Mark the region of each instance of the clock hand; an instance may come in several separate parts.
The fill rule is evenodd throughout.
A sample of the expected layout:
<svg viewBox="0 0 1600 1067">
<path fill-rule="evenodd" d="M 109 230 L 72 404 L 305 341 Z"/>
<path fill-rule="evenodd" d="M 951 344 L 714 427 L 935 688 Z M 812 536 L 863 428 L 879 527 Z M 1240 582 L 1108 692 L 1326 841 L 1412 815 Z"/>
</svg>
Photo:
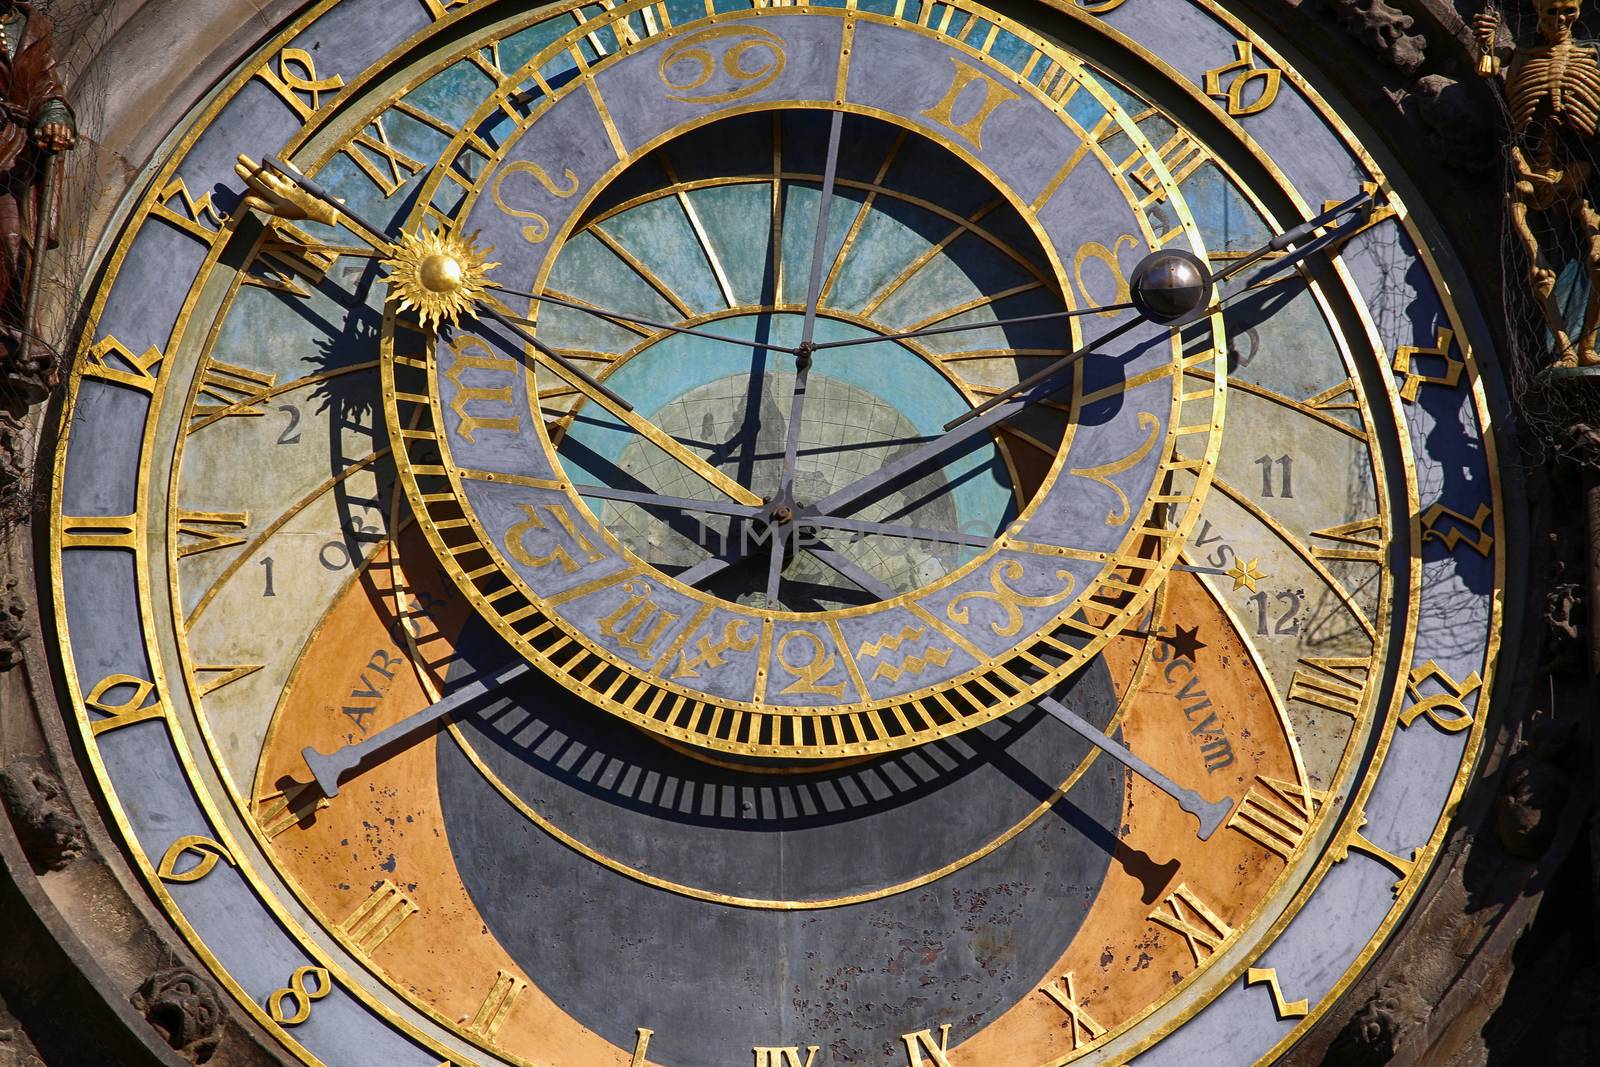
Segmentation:
<svg viewBox="0 0 1600 1067">
<path fill-rule="evenodd" d="M 946 424 L 947 430 L 978 416 L 1056 374 L 1102 344 L 1147 319 L 1179 327 L 1215 311 L 1239 295 L 1263 275 L 1281 271 L 1299 263 L 1341 239 L 1338 228 L 1304 245 L 1292 254 L 1265 263 L 1252 282 L 1223 287 L 1218 293 L 1218 283 L 1226 282 L 1267 257 L 1313 237 L 1316 230 L 1358 212 L 1369 210 L 1374 201 L 1373 193 L 1366 190 L 1306 222 L 1281 233 L 1219 273 L 1212 274 L 1208 265 L 1184 252 L 1156 252 L 1146 257 L 1135 269 L 1132 282 L 1135 292 L 1135 303 L 1142 317 L 1115 329 L 1057 361 Z M 1184 290 L 1188 298 L 1176 305 L 1156 306 L 1139 299 L 1141 274 L 1147 277 L 1178 255 L 1185 258 L 1197 276 Z"/>
<path fill-rule="evenodd" d="M 765 504 L 762 498 L 698 456 L 653 423 L 637 414 L 631 405 L 578 368 L 570 366 L 567 360 L 491 304 L 480 300 L 473 303 L 478 315 L 502 326 L 534 350 L 555 373 L 694 474 L 736 502 L 759 508 Z M 526 353 L 511 346 L 505 347 L 520 359 L 526 359 Z"/>
<path fill-rule="evenodd" d="M 1119 303 L 1068 311 L 1044 313 L 985 322 L 973 322 L 956 325 L 935 327 L 894 334 L 853 338 L 820 343 L 814 346 L 817 351 L 891 341 L 907 340 L 961 332 L 967 332 L 1044 321 L 1081 317 L 1132 309 L 1133 303 Z"/>
<path fill-rule="evenodd" d="M 1047 696 L 1036 701 L 1039 707 L 1090 743 L 1171 797 L 1181 809 L 1196 817 L 1200 825 L 1199 840 L 1208 840 L 1232 810 L 1232 801 L 1207 802 L 1198 792 L 1184 788 L 1097 728 L 1054 698 Z"/>
<path fill-rule="evenodd" d="M 792 402 L 788 417 L 786 446 L 778 490 L 774 500 L 778 507 L 792 515 L 793 489 L 809 376 L 813 362 L 815 325 L 820 297 L 831 207 L 836 177 L 842 130 L 843 111 L 833 111 L 818 210 L 818 215 L 801 339 L 795 353 L 796 371 Z M 769 605 L 778 605 L 786 545 L 794 533 L 789 522 L 778 523 L 773 535 L 766 593 Z"/>
<path fill-rule="evenodd" d="M 241 154 L 236 169 L 254 192 L 244 203 L 275 217 L 309 218 L 334 226 L 348 219 L 360 230 L 356 235 L 381 251 L 392 253 L 399 237 L 390 234 L 336 197 L 322 185 L 275 156 L 267 156 L 260 166 Z M 528 337 L 549 360 L 557 364 L 565 374 L 579 378 L 590 391 L 601 393 L 613 404 L 631 411 L 631 405 L 564 356 Z M 514 325 L 501 316 L 499 321 L 515 330 Z"/>
<path fill-rule="evenodd" d="M 506 295 L 573 309 L 606 319 L 627 322 L 658 330 L 723 342 L 748 348 L 794 354 L 796 350 L 792 347 L 730 336 L 689 327 L 677 326 L 648 319 L 610 311 L 598 307 L 543 294 L 538 294 L 512 289 L 498 285 L 489 285 L 490 289 Z"/>
<path fill-rule="evenodd" d="M 723 501 L 667 496 L 645 491 L 632 490 L 616 487 L 585 484 L 573 484 L 572 489 L 581 496 L 613 500 L 635 504 L 640 506 L 668 508 L 679 511 L 689 511 L 749 518 L 755 517 L 763 512 L 763 508 Z"/>
<path fill-rule="evenodd" d="M 524 660 L 519 660 L 469 680 L 435 703 L 361 741 L 340 747 L 330 754 L 324 754 L 309 746 L 302 750 L 303 758 L 323 796 L 331 798 L 338 795 L 340 780 L 352 771 L 368 767 L 422 739 L 423 735 L 443 720 L 490 696 L 508 684 L 532 671 L 532 665 Z"/>
</svg>

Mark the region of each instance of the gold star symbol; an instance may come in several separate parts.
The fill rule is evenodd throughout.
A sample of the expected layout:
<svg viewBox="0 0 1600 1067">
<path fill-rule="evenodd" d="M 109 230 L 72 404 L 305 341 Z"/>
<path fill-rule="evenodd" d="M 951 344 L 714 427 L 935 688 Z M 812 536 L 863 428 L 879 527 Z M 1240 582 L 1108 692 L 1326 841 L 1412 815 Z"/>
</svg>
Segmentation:
<svg viewBox="0 0 1600 1067">
<path fill-rule="evenodd" d="M 1259 569 L 1258 560 L 1253 559 L 1246 563 L 1236 562 L 1232 569 L 1227 572 L 1227 576 L 1235 581 L 1234 590 L 1246 588 L 1253 592 L 1257 591 L 1257 583 L 1268 576 Z"/>
</svg>

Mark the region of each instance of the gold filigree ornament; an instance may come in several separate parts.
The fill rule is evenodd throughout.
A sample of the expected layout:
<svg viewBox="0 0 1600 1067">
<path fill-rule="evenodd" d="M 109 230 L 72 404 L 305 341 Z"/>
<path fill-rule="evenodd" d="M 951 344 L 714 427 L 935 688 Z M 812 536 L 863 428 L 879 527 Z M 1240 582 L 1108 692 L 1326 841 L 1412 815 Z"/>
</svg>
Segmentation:
<svg viewBox="0 0 1600 1067">
<path fill-rule="evenodd" d="M 395 242 L 392 255 L 381 262 L 388 272 L 388 284 L 400 310 L 414 310 L 424 328 L 433 328 L 443 324 L 456 325 L 461 315 L 470 311 L 475 303 L 486 296 L 490 272 L 501 264 L 485 262 L 492 249 L 478 250 L 475 244 L 476 234 L 462 235 L 424 230 L 417 234 L 405 234 Z"/>
</svg>

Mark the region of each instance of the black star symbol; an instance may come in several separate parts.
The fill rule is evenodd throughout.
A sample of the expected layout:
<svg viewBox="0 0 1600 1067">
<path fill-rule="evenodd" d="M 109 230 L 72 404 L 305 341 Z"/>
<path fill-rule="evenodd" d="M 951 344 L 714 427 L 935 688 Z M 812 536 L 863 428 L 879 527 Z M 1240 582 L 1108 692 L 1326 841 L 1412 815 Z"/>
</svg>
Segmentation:
<svg viewBox="0 0 1600 1067">
<path fill-rule="evenodd" d="M 1196 653 L 1209 646 L 1198 640 L 1198 626 L 1189 628 L 1177 626 L 1175 636 L 1161 636 L 1161 640 L 1172 648 L 1176 657 L 1189 659 L 1191 663 L 1195 662 Z"/>
</svg>

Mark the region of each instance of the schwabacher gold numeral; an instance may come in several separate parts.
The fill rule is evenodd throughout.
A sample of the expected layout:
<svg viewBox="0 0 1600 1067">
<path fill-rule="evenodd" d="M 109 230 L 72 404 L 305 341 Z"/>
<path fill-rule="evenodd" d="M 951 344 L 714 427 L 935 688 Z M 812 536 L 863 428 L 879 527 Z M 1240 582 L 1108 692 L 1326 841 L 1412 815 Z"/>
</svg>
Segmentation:
<svg viewBox="0 0 1600 1067">
<path fill-rule="evenodd" d="M 1058 982 L 1052 982 L 1040 990 L 1070 1016 L 1068 1025 L 1073 1051 L 1107 1033 L 1078 1003 L 1073 973 L 1068 971 Z"/>
<path fill-rule="evenodd" d="M 321 106 L 321 96 L 341 90 L 345 84 L 341 76 L 319 77 L 313 56 L 307 50 L 296 48 L 284 48 L 276 58 L 276 66 L 271 59 L 256 72 L 256 76 L 270 87 L 304 120 L 308 120 Z"/>
<path fill-rule="evenodd" d="M 95 685 L 85 697 L 85 706 L 108 717 L 91 721 L 91 732 L 97 736 L 106 731 L 165 716 L 165 702 L 159 695 L 153 682 L 125 674 L 115 674 L 105 678 Z M 110 703 L 110 693 L 120 689 L 130 689 L 128 697 L 120 703 Z"/>
<path fill-rule="evenodd" d="M 1230 116 L 1243 117 L 1264 111 L 1274 103 L 1281 87 L 1282 72 L 1273 68 L 1256 66 L 1252 42 L 1241 40 L 1235 42 L 1236 60 L 1204 72 L 1204 90 L 1206 95 L 1223 101 Z M 1252 84 L 1257 82 L 1251 99 Z M 1233 76 L 1224 83 L 1224 76 Z"/>
<path fill-rule="evenodd" d="M 1463 544 L 1487 559 L 1495 542 L 1494 536 L 1486 532 L 1485 526 L 1493 516 L 1493 510 L 1486 505 L 1480 503 L 1473 516 L 1469 517 L 1442 504 L 1434 504 L 1420 515 L 1423 541 L 1437 540 L 1443 543 L 1447 552 L 1454 552 L 1458 546 Z M 1468 536 L 1466 529 L 1470 530 L 1477 536 Z"/>
<path fill-rule="evenodd" d="M 153 345 L 141 356 L 136 356 L 113 336 L 108 334 L 91 348 L 84 365 L 83 373 L 87 376 L 124 385 L 152 395 L 157 382 L 156 369 L 164 358 L 164 353 Z"/>
<path fill-rule="evenodd" d="M 1416 346 L 1401 346 L 1396 349 L 1393 364 L 1395 373 L 1404 379 L 1399 390 L 1402 399 L 1410 403 L 1417 403 L 1423 386 L 1429 384 L 1452 390 L 1458 386 L 1465 369 L 1464 360 L 1451 353 L 1455 336 L 1453 329 L 1438 327 L 1434 347 Z M 1417 363 L 1423 357 L 1443 362 L 1443 368 L 1440 374 L 1427 374 Z"/>
<path fill-rule="evenodd" d="M 622 649 L 632 651 L 643 659 L 653 660 L 656 654 L 652 650 L 678 620 L 680 616 L 662 610 L 653 598 L 655 594 L 654 588 L 642 581 L 631 581 L 622 586 L 630 598 L 598 624 L 604 635 L 615 640 Z"/>
<path fill-rule="evenodd" d="M 1475 671 L 1459 682 L 1431 659 L 1409 673 L 1407 688 L 1415 703 L 1400 713 L 1399 720 L 1402 728 L 1410 728 L 1419 718 L 1426 717 L 1430 723 L 1445 733 L 1457 733 L 1467 729 L 1474 724 L 1474 714 L 1465 706 L 1465 699 L 1482 688 L 1482 679 Z M 1436 682 L 1444 692 L 1423 695 L 1422 687 L 1430 682 Z"/>
<path fill-rule="evenodd" d="M 285 1026 L 298 1026 L 310 1018 L 313 1002 L 325 998 L 332 992 L 333 986 L 329 971 L 325 968 L 314 966 L 302 966 L 294 971 L 288 985 L 273 992 L 266 999 L 266 1005 L 273 1021 Z"/>
<path fill-rule="evenodd" d="M 175 840 L 162 856 L 157 868 L 158 877 L 167 882 L 181 884 L 196 882 L 207 876 L 221 860 L 231 866 L 238 866 L 230 852 L 219 842 L 197 835 L 188 835 Z M 180 870 L 178 865 L 186 856 L 194 859 L 193 865 Z"/>
<path fill-rule="evenodd" d="M 1273 1001 L 1275 1011 L 1279 1019 L 1300 1018 L 1309 1014 L 1309 1002 L 1306 998 L 1290 1002 L 1283 993 L 1275 968 L 1257 968 L 1253 967 L 1248 969 L 1244 982 L 1246 987 L 1262 984 L 1267 985 Z"/>
<path fill-rule="evenodd" d="M 152 213 L 208 243 L 216 237 L 225 224 L 225 216 L 215 206 L 210 191 L 195 198 L 182 176 L 176 176 L 157 194 L 157 202 L 152 209 Z M 182 204 L 182 210 L 178 209 L 177 204 Z"/>
<path fill-rule="evenodd" d="M 1221 946 L 1234 932 L 1233 928 L 1224 920 L 1185 883 L 1180 883 L 1176 890 L 1165 898 L 1164 903 L 1148 916 L 1149 920 L 1169 928 L 1183 937 L 1196 966 L 1219 950 Z"/>
<path fill-rule="evenodd" d="M 923 116 L 946 127 L 976 150 L 981 150 L 983 127 L 996 111 L 1006 103 L 1020 99 L 1019 95 L 1004 87 L 975 68 L 952 57 L 951 61 L 955 69 L 953 79 L 943 98 L 932 107 L 922 112 Z M 961 107 L 959 112 L 966 117 L 959 120 L 955 117 L 958 104 L 969 95 L 967 89 L 978 86 L 974 102 Z"/>
</svg>

